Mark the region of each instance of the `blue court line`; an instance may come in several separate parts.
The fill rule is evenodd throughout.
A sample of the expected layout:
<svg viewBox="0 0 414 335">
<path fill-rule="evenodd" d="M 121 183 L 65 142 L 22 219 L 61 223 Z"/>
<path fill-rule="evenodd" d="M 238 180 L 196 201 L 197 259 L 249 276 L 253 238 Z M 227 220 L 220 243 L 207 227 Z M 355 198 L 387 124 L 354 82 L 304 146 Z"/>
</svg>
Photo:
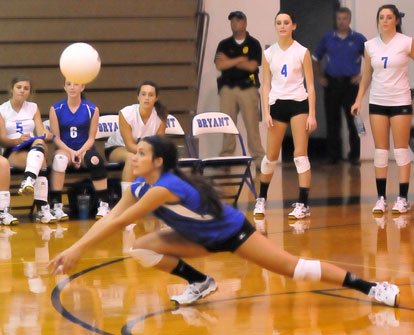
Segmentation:
<svg viewBox="0 0 414 335">
<path fill-rule="evenodd" d="M 128 256 L 103 263 L 86 269 L 74 274 L 61 282 L 54 288 L 51 294 L 51 302 L 56 311 L 68 320 L 86 329 L 102 335 L 113 335 L 113 334 L 100 329 L 85 322 L 76 317 L 65 309 L 62 304 L 60 299 L 60 295 L 66 285 L 75 279 L 87 273 L 105 266 L 113 264 L 130 258 L 132 257 Z M 384 306 L 384 305 L 371 300 L 362 299 L 358 298 L 345 296 L 339 294 L 331 293 L 340 291 L 349 290 L 348 288 L 336 288 L 332 289 L 303 291 L 294 291 L 265 294 L 260 294 L 212 301 L 208 301 L 187 305 L 195 307 L 216 304 L 226 302 L 250 299 L 265 297 L 271 297 L 285 295 L 307 293 L 312 293 L 351 300 L 355 301 L 364 302 L 376 305 Z M 132 335 L 132 328 L 138 323 L 154 316 L 177 310 L 179 308 L 177 304 L 175 308 L 169 308 L 147 314 L 132 320 L 125 324 L 121 329 L 121 335 Z M 400 306 L 398 308 L 410 311 L 414 311 L 414 308 Z M 398 285 L 401 286 L 407 286 L 411 284 Z"/>
</svg>

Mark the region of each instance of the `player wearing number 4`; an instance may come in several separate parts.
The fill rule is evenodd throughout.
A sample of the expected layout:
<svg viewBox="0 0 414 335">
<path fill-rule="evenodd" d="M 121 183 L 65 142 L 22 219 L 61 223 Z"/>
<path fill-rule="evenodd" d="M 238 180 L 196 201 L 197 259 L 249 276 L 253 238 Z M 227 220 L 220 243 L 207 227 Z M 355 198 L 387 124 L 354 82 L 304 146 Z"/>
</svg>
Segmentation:
<svg viewBox="0 0 414 335">
<path fill-rule="evenodd" d="M 42 223 L 53 223 L 57 219 L 52 215 L 47 201 L 48 191 L 47 168 L 45 158 L 45 150 L 46 152 L 45 140 L 51 140 L 52 136 L 49 131 L 44 129 L 39 109 L 35 103 L 27 101 L 31 93 L 32 85 L 30 78 L 23 76 L 17 76 L 11 80 L 11 99 L 0 106 L 0 135 L 2 144 L 6 149 L 3 155 L 8 159 L 11 166 L 25 169 L 24 178 L 18 191 L 19 194 L 30 193 L 34 193 L 34 199 L 37 209 L 37 216 L 36 220 Z M 10 194 L 8 190 L 1 190 L 0 196 L 0 217 L 6 214 L 8 210 L 3 208 L 3 214 L 1 214 L 1 201 L 10 202 Z M 9 224 L 11 220 L 18 220 L 8 215 L 2 223 Z M 38 136 L 46 136 L 43 140 L 39 138 L 33 141 L 35 134 Z"/>
<path fill-rule="evenodd" d="M 68 216 L 63 210 L 61 189 L 63 188 L 66 168 L 69 164 L 77 168 L 82 165 L 89 169 L 96 194 L 98 205 L 96 217 L 98 219 L 109 213 L 109 201 L 107 189 L 107 173 L 105 168 L 103 159 L 94 147 L 95 138 L 98 126 L 99 116 L 99 110 L 94 104 L 81 97 L 81 95 L 86 85 L 76 84 L 65 79 L 64 88 L 67 94 L 67 98 L 56 103 L 50 108 L 50 124 L 52 132 L 56 135 L 54 141 L 58 148 L 54 155 L 52 166 L 50 200 L 53 205 L 53 211 L 58 220 L 67 220 Z"/>
<path fill-rule="evenodd" d="M 379 8 L 376 19 L 380 34 L 365 43 L 365 65 L 359 91 L 355 102 L 351 109 L 351 114 L 359 114 L 361 110 L 361 102 L 367 88 L 371 85 L 369 100 L 369 106 L 370 122 L 375 146 L 374 163 L 378 196 L 378 200 L 372 211 L 376 214 L 382 214 L 387 210 L 386 189 L 386 183 L 389 151 L 390 147 L 389 134 L 391 127 L 394 145 L 394 154 L 399 173 L 399 195 L 392 209 L 394 213 L 405 213 L 409 210 L 410 205 L 407 199 L 409 185 L 411 162 L 408 146 L 411 125 L 412 111 L 410 89 L 408 75 L 408 68 L 409 58 L 414 59 L 414 46 L 413 39 L 401 33 L 401 21 L 403 16 L 394 5 L 384 5 Z"/>
<path fill-rule="evenodd" d="M 263 87 L 262 91 L 263 107 L 263 115 L 268 129 L 267 138 L 267 149 L 261 165 L 261 177 L 259 197 L 256 201 L 254 215 L 263 215 L 265 211 L 265 204 L 269 187 L 279 155 L 283 138 L 287 128 L 290 122 L 294 143 L 294 161 L 299 177 L 299 201 L 293 205 L 294 209 L 289 214 L 289 219 L 301 219 L 310 215 L 308 199 L 311 177 L 310 165 L 307 152 L 309 134 L 316 129 L 315 108 L 315 95 L 311 56 L 308 50 L 293 39 L 292 34 L 296 27 L 295 17 L 285 11 L 280 11 L 275 17 L 275 28 L 280 40 L 264 51 L 263 64 Z M 304 84 L 304 77 L 306 81 L 306 90 Z"/>
</svg>

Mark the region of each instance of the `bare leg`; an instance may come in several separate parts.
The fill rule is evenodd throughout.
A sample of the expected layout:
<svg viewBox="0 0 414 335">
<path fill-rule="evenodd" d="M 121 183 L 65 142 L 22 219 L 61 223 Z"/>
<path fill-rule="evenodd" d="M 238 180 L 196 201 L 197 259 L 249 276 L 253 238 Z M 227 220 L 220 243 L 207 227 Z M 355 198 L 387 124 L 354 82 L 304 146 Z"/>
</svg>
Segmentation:
<svg viewBox="0 0 414 335">
<path fill-rule="evenodd" d="M 389 118 L 386 116 L 372 114 L 374 115 L 370 115 L 370 122 L 374 140 L 375 148 L 380 149 L 389 150 L 390 146 L 389 140 L 390 122 Z M 387 178 L 387 173 L 388 167 L 378 168 L 380 167 L 375 167 L 375 175 L 377 179 L 383 179 Z"/>
<path fill-rule="evenodd" d="M 408 149 L 408 144 L 410 135 L 411 121 L 412 115 L 399 115 L 390 118 L 392 132 L 394 144 L 394 149 L 401 148 Z M 408 183 L 410 179 L 411 161 L 409 163 L 403 166 L 398 166 L 399 176 L 399 183 Z"/>
<path fill-rule="evenodd" d="M 10 187 L 10 166 L 8 160 L 2 156 L 0 156 L 0 169 L 1 173 L 0 184 L 0 191 L 9 191 Z"/>
<path fill-rule="evenodd" d="M 308 156 L 308 142 L 309 134 L 306 130 L 306 122 L 309 114 L 300 114 L 295 116 L 291 120 L 291 125 L 294 144 L 294 157 Z M 302 173 L 298 174 L 299 186 L 309 188 L 311 181 L 311 169 Z"/>
<path fill-rule="evenodd" d="M 54 191 L 60 191 L 63 189 L 65 177 L 65 172 L 59 172 L 52 169 L 51 174 L 51 190 Z M 64 150 L 60 149 L 56 151 L 54 155 L 58 155 L 58 154 L 66 156 L 68 160 L 68 161 L 70 165 L 71 159 L 69 153 Z"/>
</svg>

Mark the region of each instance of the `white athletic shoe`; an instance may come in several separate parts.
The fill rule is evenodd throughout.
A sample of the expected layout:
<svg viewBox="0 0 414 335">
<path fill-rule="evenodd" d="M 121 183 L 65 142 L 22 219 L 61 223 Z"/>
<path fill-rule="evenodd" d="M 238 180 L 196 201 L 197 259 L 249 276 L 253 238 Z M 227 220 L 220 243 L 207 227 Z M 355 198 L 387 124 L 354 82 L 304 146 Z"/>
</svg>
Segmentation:
<svg viewBox="0 0 414 335">
<path fill-rule="evenodd" d="M 391 284 L 387 282 L 379 282 L 381 283 L 377 283 L 377 285 L 372 287 L 368 295 L 369 297 L 374 298 L 378 301 L 390 306 L 397 307 L 399 303 L 399 294 L 400 292 L 398 286 Z"/>
<path fill-rule="evenodd" d="M 408 199 L 404 198 L 398 196 L 397 199 L 397 200 L 394 204 L 392 211 L 393 214 L 397 214 L 406 213 L 410 208 L 410 203 L 406 200 Z"/>
<path fill-rule="evenodd" d="M 36 179 L 34 179 L 29 176 L 23 180 L 18 191 L 19 196 L 20 195 L 25 194 L 30 194 L 34 192 L 34 186 Z"/>
<path fill-rule="evenodd" d="M 175 302 L 179 304 L 189 304 L 194 302 L 197 300 L 206 296 L 217 289 L 217 285 L 215 281 L 212 277 L 208 276 L 206 280 L 202 282 L 196 282 L 188 285 L 184 291 L 183 294 L 170 297 L 170 300 Z"/>
<path fill-rule="evenodd" d="M 306 217 L 310 216 L 310 211 L 309 206 L 306 206 L 302 203 L 295 203 L 291 206 L 294 207 L 294 210 L 288 214 L 288 219 L 302 219 Z"/>
<path fill-rule="evenodd" d="M 7 208 L 5 208 L 4 211 L 0 212 L 0 224 L 5 225 L 15 225 L 19 223 L 19 220 L 11 215 L 8 211 L 10 210 Z"/>
<path fill-rule="evenodd" d="M 266 202 L 265 198 L 257 198 L 253 214 L 256 215 L 263 215 L 265 214 L 265 210 Z"/>
<path fill-rule="evenodd" d="M 49 204 L 41 206 L 41 210 L 37 212 L 36 219 L 37 222 L 49 224 L 54 223 L 58 222 L 57 221 L 56 217 L 52 214 L 50 208 Z"/>
<path fill-rule="evenodd" d="M 63 204 L 61 203 L 55 203 L 52 212 L 53 214 L 58 221 L 65 221 L 69 219 L 69 217 L 63 210 Z"/>
<path fill-rule="evenodd" d="M 99 205 L 95 219 L 99 219 L 107 215 L 110 211 L 109 204 L 106 202 L 101 201 L 99 204 Z"/>
<path fill-rule="evenodd" d="M 372 212 L 374 214 L 381 214 L 385 212 L 387 208 L 387 202 L 383 196 L 381 196 L 377 201 L 375 206 L 373 207 Z"/>
</svg>

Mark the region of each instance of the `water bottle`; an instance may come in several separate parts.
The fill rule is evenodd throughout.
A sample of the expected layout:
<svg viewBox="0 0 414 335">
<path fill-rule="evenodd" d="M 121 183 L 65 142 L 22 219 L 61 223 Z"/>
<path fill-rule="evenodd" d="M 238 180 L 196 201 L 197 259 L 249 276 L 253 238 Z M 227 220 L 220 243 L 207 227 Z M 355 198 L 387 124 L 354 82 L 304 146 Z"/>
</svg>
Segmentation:
<svg viewBox="0 0 414 335">
<path fill-rule="evenodd" d="M 178 145 L 177 148 L 177 155 L 178 157 L 176 158 L 180 159 L 184 157 L 184 146 L 180 145 Z"/>
<path fill-rule="evenodd" d="M 366 131 L 363 120 L 362 119 L 360 116 L 361 115 L 356 114 L 354 117 L 354 121 L 358 135 L 361 136 L 366 134 Z"/>
<path fill-rule="evenodd" d="M 87 194 L 82 194 L 77 196 L 78 210 L 78 218 L 81 220 L 85 220 L 89 219 L 89 210 L 90 196 Z"/>
</svg>

